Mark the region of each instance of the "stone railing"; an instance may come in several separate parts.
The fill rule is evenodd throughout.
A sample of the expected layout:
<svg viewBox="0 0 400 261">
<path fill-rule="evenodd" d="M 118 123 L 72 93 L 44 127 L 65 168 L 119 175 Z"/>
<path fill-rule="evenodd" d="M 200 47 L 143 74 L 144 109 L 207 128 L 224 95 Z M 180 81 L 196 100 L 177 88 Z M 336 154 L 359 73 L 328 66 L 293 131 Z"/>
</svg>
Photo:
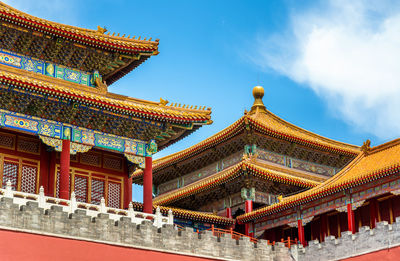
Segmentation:
<svg viewBox="0 0 400 261">
<path fill-rule="evenodd" d="M 77 207 L 72 214 L 70 207 L 54 203 L 43 202 L 55 199 L 38 195 L 22 193 L 7 189 L 1 191 L 2 195 L 0 199 L 0 230 L 7 230 L 11 232 L 36 234 L 44 237 L 49 236 L 53 237 L 66 238 L 70 240 L 79 240 L 82 246 L 91 242 L 129 248 L 141 249 L 145 251 L 152 251 L 169 253 L 180 255 L 201 257 L 207 260 L 243 260 L 266 261 L 287 261 L 291 260 L 289 249 L 279 242 L 273 246 L 269 245 L 266 240 L 259 240 L 255 243 L 250 241 L 249 237 L 234 238 L 230 235 L 224 234 L 215 236 L 212 231 L 205 231 L 201 233 L 194 233 L 192 229 L 186 229 L 178 230 L 173 224 L 164 224 L 159 228 L 151 220 L 145 219 L 139 224 L 132 222 L 132 217 L 121 215 L 119 220 L 115 221 L 109 217 L 115 214 L 96 212 L 98 216 L 94 217 L 88 214 L 89 209 Z M 60 200 L 59 203 L 68 203 L 68 201 Z M 49 206 L 51 208 L 43 210 Z"/>
<path fill-rule="evenodd" d="M 38 207 L 43 209 L 45 211 L 56 205 L 62 207 L 63 211 L 69 214 L 73 213 L 78 209 L 86 210 L 86 215 L 93 218 L 97 217 L 99 213 L 107 214 L 111 220 L 117 221 L 121 219 L 121 217 L 129 217 L 132 223 L 140 224 L 145 220 L 151 220 L 154 226 L 158 228 L 165 224 L 173 224 L 173 215 L 171 210 L 168 211 L 168 218 L 162 215 L 158 206 L 154 215 L 135 211 L 133 209 L 132 203 L 129 204 L 128 210 L 112 208 L 106 206 L 104 197 L 101 201 L 100 205 L 97 205 L 79 202 L 76 199 L 74 191 L 71 194 L 71 199 L 69 200 L 45 196 L 43 187 L 40 187 L 39 194 L 34 194 L 16 191 L 12 190 L 11 183 L 12 182 L 8 181 L 5 189 L 0 189 L 0 199 L 4 197 L 13 199 L 13 203 L 19 205 L 19 207 L 26 205 L 28 201 L 38 202 Z"/>
<path fill-rule="evenodd" d="M 340 260 L 362 255 L 382 250 L 387 250 L 387 256 L 391 251 L 388 250 L 391 248 L 400 246 L 400 217 L 397 217 L 395 223 L 389 224 L 385 221 L 377 223 L 376 228 L 372 229 L 367 226 L 360 228 L 358 233 L 353 234 L 349 231 L 343 232 L 341 238 L 336 238 L 333 236 L 326 237 L 324 242 L 320 243 L 318 240 L 310 241 L 308 246 L 304 248 L 301 246 L 292 246 L 291 251 L 296 260 L 301 261 L 311 260 L 316 261 L 321 260 Z M 388 260 L 392 260 L 388 256 Z M 398 258 L 392 259 L 394 260 L 398 260 Z"/>
</svg>

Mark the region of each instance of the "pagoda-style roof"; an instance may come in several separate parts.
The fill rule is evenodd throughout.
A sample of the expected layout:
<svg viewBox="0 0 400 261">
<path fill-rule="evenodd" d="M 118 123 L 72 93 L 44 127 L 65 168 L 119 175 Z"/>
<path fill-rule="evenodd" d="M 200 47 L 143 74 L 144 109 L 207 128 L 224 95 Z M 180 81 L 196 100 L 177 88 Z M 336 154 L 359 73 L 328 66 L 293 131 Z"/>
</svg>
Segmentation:
<svg viewBox="0 0 400 261">
<path fill-rule="evenodd" d="M 153 170 L 155 179 L 161 170 L 173 165 L 195 157 L 208 149 L 215 147 L 230 140 L 239 135 L 245 132 L 250 133 L 256 133 L 263 136 L 271 137 L 277 140 L 283 140 L 293 144 L 311 148 L 317 151 L 325 153 L 338 155 L 344 158 L 352 159 L 360 153 L 360 147 L 344 143 L 324 137 L 296 126 L 278 117 L 266 109 L 262 101 L 264 93 L 263 87 L 254 87 L 253 94 L 255 101 L 250 112 L 245 112 L 244 116 L 223 130 L 197 144 L 186 149 L 154 161 Z M 141 183 L 143 176 L 143 171 L 139 170 L 133 174 L 134 182 Z"/>
<path fill-rule="evenodd" d="M 131 71 L 151 56 L 158 54 L 158 40 L 154 41 L 144 38 L 128 37 L 107 33 L 107 29 L 99 27 L 95 30 L 86 29 L 58 23 L 35 17 L 20 11 L 0 2 L 0 20 L 4 22 L 0 24 L 0 33 L 2 40 L 0 40 L 0 49 L 4 49 L 56 63 L 88 72 L 92 72 L 97 69 L 102 76 L 104 81 L 109 85 Z"/>
<path fill-rule="evenodd" d="M 0 85 L 3 84 L 0 89 L 1 94 L 0 107 L 7 110 L 26 114 L 46 119 L 68 123 L 91 129 L 101 128 L 100 131 L 116 135 L 144 140 L 156 139 L 160 149 L 180 139 L 205 124 L 211 124 L 211 110 L 204 107 L 200 109 L 193 109 L 173 106 L 169 106 L 162 100 L 158 102 L 147 101 L 107 92 L 63 80 L 54 78 L 49 81 L 50 77 L 0 64 Z M 150 125 L 156 127 L 159 131 L 152 132 L 148 129 Z M 68 107 L 59 109 L 64 103 Z M 93 108 L 93 112 L 89 113 L 89 108 Z M 105 114 L 101 118 L 99 113 Z M 97 117 L 91 117 L 96 113 Z M 68 111 L 70 108 L 74 113 Z"/>
<path fill-rule="evenodd" d="M 371 182 L 380 178 L 397 173 L 400 169 L 400 138 L 370 149 L 368 140 L 362 147 L 363 151 L 349 164 L 337 174 L 323 183 L 309 190 L 282 199 L 282 201 L 276 204 L 258 209 L 254 211 L 237 217 L 237 220 L 242 223 L 252 221 L 304 204 L 308 202 L 315 201 L 323 197 L 361 185 L 367 182 Z"/>
<path fill-rule="evenodd" d="M 154 210 L 158 207 L 160 207 L 160 211 L 165 215 L 167 215 L 169 210 L 172 210 L 174 217 L 189 220 L 201 222 L 209 223 L 217 225 L 222 225 L 226 226 L 235 224 L 235 220 L 230 218 L 224 217 L 219 216 L 212 213 L 203 212 L 187 210 L 178 208 L 162 206 L 153 205 L 153 210 Z M 142 211 L 143 209 L 143 203 L 133 202 L 132 201 L 134 210 L 138 211 Z"/>
<path fill-rule="evenodd" d="M 237 179 L 249 176 L 253 176 L 261 180 L 275 182 L 294 186 L 300 188 L 312 188 L 327 179 L 320 176 L 311 174 L 301 171 L 286 168 L 266 163 L 255 158 L 244 157 L 242 161 L 211 176 L 203 179 L 181 188 L 176 189 L 170 192 L 166 193 L 154 198 L 154 204 L 163 205 L 168 205 L 178 201 L 200 193 L 204 191 L 209 191 L 212 189 Z M 260 186 L 263 187 L 262 183 Z"/>
</svg>

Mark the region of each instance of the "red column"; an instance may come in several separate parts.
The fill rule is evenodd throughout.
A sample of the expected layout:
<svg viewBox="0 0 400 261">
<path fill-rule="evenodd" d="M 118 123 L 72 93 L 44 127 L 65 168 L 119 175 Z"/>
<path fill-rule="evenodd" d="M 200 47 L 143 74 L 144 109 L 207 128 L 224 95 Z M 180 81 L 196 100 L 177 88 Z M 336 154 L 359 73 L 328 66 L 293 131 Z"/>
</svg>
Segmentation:
<svg viewBox="0 0 400 261">
<path fill-rule="evenodd" d="M 230 208 L 226 208 L 226 217 L 228 218 L 232 218 L 232 209 Z"/>
<path fill-rule="evenodd" d="M 305 239 L 304 228 L 302 224 L 302 219 L 299 219 L 298 222 L 298 235 L 300 243 L 305 247 Z"/>
<path fill-rule="evenodd" d="M 372 199 L 370 202 L 370 225 L 371 229 L 375 228 L 376 227 L 377 217 L 377 204 L 376 199 Z"/>
<path fill-rule="evenodd" d="M 245 223 L 245 235 L 253 237 L 254 235 L 253 231 L 251 231 L 252 225 L 251 223 Z M 245 203 L 245 213 L 247 213 L 252 212 L 253 208 L 253 202 L 250 200 L 246 200 Z"/>
<path fill-rule="evenodd" d="M 40 181 L 39 186 L 43 186 L 45 195 L 48 195 L 48 188 L 49 168 L 48 170 L 49 164 L 49 155 L 50 153 L 46 151 L 46 148 L 44 144 L 42 142 L 40 145 L 40 175 L 39 177 Z"/>
<path fill-rule="evenodd" d="M 132 200 L 132 178 L 130 178 L 126 177 L 125 182 L 124 200 L 124 208 L 126 208 L 126 210 L 129 206 L 129 204 Z"/>
<path fill-rule="evenodd" d="M 56 153 L 55 151 L 51 151 L 49 154 L 49 171 L 48 188 L 48 192 L 47 196 L 55 197 L 55 190 L 56 192 L 55 183 L 55 176 L 56 158 Z"/>
<path fill-rule="evenodd" d="M 352 205 L 353 204 L 349 203 L 347 205 L 348 226 L 348 230 L 352 232 L 354 235 L 355 231 L 355 222 L 354 211 L 352 209 Z"/>
<path fill-rule="evenodd" d="M 145 166 L 143 182 L 143 212 L 148 213 L 153 213 L 152 198 L 152 157 L 146 157 L 145 160 Z"/>
<path fill-rule="evenodd" d="M 320 235 L 321 239 L 320 242 L 323 242 L 324 241 L 326 236 L 327 236 L 327 216 L 326 214 L 322 214 L 321 217 L 321 222 Z"/>
<path fill-rule="evenodd" d="M 69 180 L 70 160 L 70 140 L 62 140 L 62 149 L 60 159 L 60 173 L 59 190 L 59 194 L 60 198 L 65 199 L 69 199 Z"/>
</svg>

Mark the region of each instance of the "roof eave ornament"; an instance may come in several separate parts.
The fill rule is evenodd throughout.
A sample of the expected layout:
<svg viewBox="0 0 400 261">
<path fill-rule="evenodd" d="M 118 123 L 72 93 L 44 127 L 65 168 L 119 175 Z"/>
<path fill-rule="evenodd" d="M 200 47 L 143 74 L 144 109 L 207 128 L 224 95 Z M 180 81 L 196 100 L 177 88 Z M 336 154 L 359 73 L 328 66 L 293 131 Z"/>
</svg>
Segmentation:
<svg viewBox="0 0 400 261">
<path fill-rule="evenodd" d="M 370 146 L 371 142 L 368 138 L 363 144 L 361 147 L 361 151 L 365 153 L 366 154 L 368 154 L 370 152 L 371 148 Z"/>
<path fill-rule="evenodd" d="M 262 99 L 264 95 L 264 88 L 261 86 L 256 86 L 253 88 L 253 92 L 254 102 L 249 113 L 252 114 L 258 113 L 260 112 L 264 113 L 266 112 L 266 108 L 262 100 Z"/>
</svg>

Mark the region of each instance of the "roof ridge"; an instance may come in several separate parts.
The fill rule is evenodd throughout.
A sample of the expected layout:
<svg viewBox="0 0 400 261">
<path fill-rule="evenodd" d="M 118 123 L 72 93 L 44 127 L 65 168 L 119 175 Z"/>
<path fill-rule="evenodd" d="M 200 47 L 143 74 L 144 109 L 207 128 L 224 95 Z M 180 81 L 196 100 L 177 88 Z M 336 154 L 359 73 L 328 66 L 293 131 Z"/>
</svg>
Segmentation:
<svg viewBox="0 0 400 261">
<path fill-rule="evenodd" d="M 308 187 L 313 186 L 320 184 L 320 182 L 302 177 L 296 176 L 295 173 L 285 173 L 283 168 L 282 171 L 272 169 L 268 169 L 265 167 L 249 162 L 247 158 L 240 161 L 240 162 L 212 175 L 181 188 L 177 188 L 173 190 L 159 196 L 154 199 L 154 204 L 163 204 L 166 202 L 170 202 L 175 199 L 174 194 L 178 194 L 176 196 L 182 195 L 188 192 L 193 194 L 197 189 L 200 192 L 207 188 L 208 185 L 212 186 L 218 181 L 225 178 L 230 175 L 236 175 L 231 173 L 233 172 L 243 170 L 243 168 L 253 168 L 257 170 L 262 171 L 269 174 L 269 175 L 274 176 L 278 183 L 283 181 L 281 180 L 291 179 L 294 184 L 298 186 Z M 231 176 L 226 179 L 232 178 Z"/>
<path fill-rule="evenodd" d="M 68 82 L 64 80 L 55 78 L 50 81 L 45 76 L 24 70 L 23 73 L 19 69 L 0 64 L 0 77 L 9 78 L 37 86 L 42 87 L 56 91 L 63 92 L 63 95 L 70 95 L 68 94 L 84 97 L 93 100 L 98 100 L 97 95 L 102 97 L 103 101 L 113 105 L 122 107 L 127 109 L 131 106 L 136 106 L 145 113 L 148 113 L 146 106 L 150 109 L 154 109 L 163 114 L 167 112 L 175 117 L 180 115 L 189 114 L 188 117 L 202 115 L 205 117 L 210 117 L 210 111 L 195 111 L 195 112 L 177 109 L 166 106 L 162 106 L 153 102 L 138 99 L 134 100 L 127 100 L 117 99 L 112 93 L 108 93 L 115 97 L 107 97 L 107 94 L 103 94 L 99 91 L 84 88 L 78 84 Z M 30 73 L 29 77 L 25 76 Z"/>
<path fill-rule="evenodd" d="M 157 47 L 159 43 L 158 38 L 154 41 L 134 39 L 123 37 L 107 35 L 101 30 L 96 30 L 84 28 L 79 27 L 65 24 L 52 21 L 31 15 L 15 8 L 0 1 L 0 12 L 3 11 L 15 16 L 18 16 L 24 19 L 30 20 L 33 22 L 41 23 L 43 25 L 50 25 L 59 29 L 67 31 L 74 33 L 80 32 L 89 34 L 92 38 L 99 39 L 103 38 L 115 41 L 132 43 L 141 44 L 153 45 Z"/>
<path fill-rule="evenodd" d="M 234 129 L 238 125 L 243 123 L 244 119 L 247 116 L 243 116 L 230 125 L 213 135 L 200 142 L 193 145 L 188 148 L 182 150 L 174 153 L 155 160 L 153 162 L 153 170 L 157 169 L 158 165 L 164 164 L 170 160 L 171 161 L 172 161 L 179 158 L 175 157 L 182 156 L 178 159 L 182 159 L 184 155 L 181 154 L 190 153 L 192 149 L 193 150 L 206 144 L 210 141 L 216 136 L 224 134 L 224 132 L 228 132 L 232 129 Z M 138 169 L 140 170 L 135 171 L 134 176 L 140 176 L 143 172 L 143 170 Z M 202 153 L 199 150 L 197 154 Z"/>
<path fill-rule="evenodd" d="M 305 129 L 287 121 L 273 113 L 267 109 L 266 108 L 264 112 L 260 112 L 260 114 L 266 115 L 271 117 L 275 120 L 289 127 L 296 129 L 296 130 L 308 135 L 314 135 L 320 138 L 329 142 L 338 144 L 338 145 L 351 147 L 354 149 L 358 149 L 359 151 L 360 146 L 355 145 L 339 141 L 323 136 L 311 131 Z M 251 117 L 254 120 L 259 121 L 262 119 L 257 119 L 257 117 Z M 254 114 L 252 115 L 256 116 L 258 115 Z"/>
</svg>

